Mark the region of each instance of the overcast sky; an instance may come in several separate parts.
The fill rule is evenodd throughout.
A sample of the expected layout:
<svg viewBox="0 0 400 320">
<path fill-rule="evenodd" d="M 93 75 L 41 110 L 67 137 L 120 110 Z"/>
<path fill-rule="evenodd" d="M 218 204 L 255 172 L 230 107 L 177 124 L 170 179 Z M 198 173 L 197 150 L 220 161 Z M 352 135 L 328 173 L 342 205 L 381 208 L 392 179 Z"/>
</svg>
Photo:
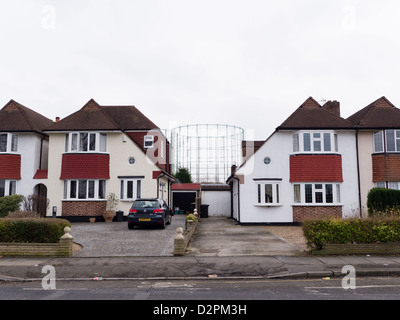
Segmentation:
<svg viewBox="0 0 400 320">
<path fill-rule="evenodd" d="M 340 100 L 342 116 L 347 117 L 382 96 L 386 96 L 393 104 L 400 107 L 400 0 L 305 0 L 245 0 L 67 0 L 0 0 L 0 106 L 12 99 L 52 119 L 58 116 L 62 118 L 81 108 L 92 97 L 101 105 L 135 105 L 162 129 L 188 124 L 215 123 L 236 125 L 245 129 L 251 138 L 262 140 L 267 138 L 296 108 L 310 96 L 318 100 Z"/>
</svg>

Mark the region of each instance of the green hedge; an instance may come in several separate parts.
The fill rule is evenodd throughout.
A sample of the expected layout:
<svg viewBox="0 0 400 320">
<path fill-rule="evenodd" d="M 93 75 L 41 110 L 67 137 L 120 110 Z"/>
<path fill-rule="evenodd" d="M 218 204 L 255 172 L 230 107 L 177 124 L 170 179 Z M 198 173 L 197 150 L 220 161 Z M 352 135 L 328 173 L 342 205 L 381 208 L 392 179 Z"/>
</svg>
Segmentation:
<svg viewBox="0 0 400 320">
<path fill-rule="evenodd" d="M 396 190 L 383 188 L 374 188 L 369 191 L 367 198 L 367 203 L 368 211 L 370 215 L 383 214 L 389 215 L 398 214 L 400 207 L 400 190 Z"/>
<path fill-rule="evenodd" d="M 382 242 L 393 242 L 400 241 L 400 217 L 381 217 L 379 218 L 355 219 L 348 219 L 344 220 L 338 219 L 327 219 L 307 220 L 303 222 L 302 228 L 305 239 L 309 248 L 320 250 L 324 248 L 325 244 L 373 243 Z"/>
<path fill-rule="evenodd" d="M 23 195 L 12 195 L 10 196 L 0 197 L 0 218 L 7 216 L 9 212 L 17 211 L 18 210 L 23 199 Z"/>
<path fill-rule="evenodd" d="M 57 243 L 62 235 L 64 234 L 64 228 L 68 225 L 70 228 L 70 223 L 68 220 L 55 218 L 0 218 L 0 242 L 35 243 Z"/>
</svg>

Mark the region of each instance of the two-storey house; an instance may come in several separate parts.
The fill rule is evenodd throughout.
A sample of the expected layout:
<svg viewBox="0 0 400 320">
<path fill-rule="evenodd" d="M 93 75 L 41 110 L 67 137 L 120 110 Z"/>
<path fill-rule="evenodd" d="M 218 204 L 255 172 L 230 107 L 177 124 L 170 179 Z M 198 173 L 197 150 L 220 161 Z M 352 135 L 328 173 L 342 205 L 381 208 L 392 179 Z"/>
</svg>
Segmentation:
<svg viewBox="0 0 400 320">
<path fill-rule="evenodd" d="M 115 193 L 120 200 L 116 210 L 123 210 L 126 216 L 134 199 L 146 197 L 159 197 L 170 203 L 170 184 L 174 179 L 170 173 L 169 152 L 169 143 L 159 128 L 134 106 L 101 106 L 91 98 L 80 110 L 53 124 L 45 130 L 49 137 L 49 158 L 48 177 L 46 182 L 51 211 L 48 215 L 55 211 L 58 216 L 62 216 L 71 220 L 85 220 L 89 217 L 100 216 L 105 211 L 107 198 L 110 193 Z"/>
<path fill-rule="evenodd" d="M 340 104 L 336 101 L 329 101 L 322 106 L 310 96 L 291 116 L 286 119 L 264 143 L 252 154 L 250 149 L 247 153 L 252 155 L 237 169 L 232 173 L 227 182 L 231 185 L 232 203 L 232 217 L 242 223 L 282 223 L 301 222 L 306 218 L 311 218 L 322 214 L 326 216 L 341 217 L 357 215 L 357 209 L 359 205 L 357 192 L 358 188 L 356 146 L 355 134 L 351 122 L 340 117 Z"/>
<path fill-rule="evenodd" d="M 51 120 L 28 108 L 11 99 L 0 111 L 0 197 L 15 194 L 20 194 L 26 197 L 34 194 L 43 196 L 45 198 L 47 195 L 47 189 L 38 179 L 47 168 L 48 140 L 48 135 L 42 132 L 44 129 L 53 123 Z M 40 208 L 34 208 L 44 215 L 46 210 L 45 206 Z"/>
</svg>

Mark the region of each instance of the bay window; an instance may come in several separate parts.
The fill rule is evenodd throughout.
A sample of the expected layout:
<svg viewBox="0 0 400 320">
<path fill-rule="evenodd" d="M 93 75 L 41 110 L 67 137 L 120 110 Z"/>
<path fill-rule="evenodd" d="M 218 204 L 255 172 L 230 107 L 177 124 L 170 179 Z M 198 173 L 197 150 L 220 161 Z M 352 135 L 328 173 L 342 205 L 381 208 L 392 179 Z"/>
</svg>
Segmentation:
<svg viewBox="0 0 400 320">
<path fill-rule="evenodd" d="M 90 179 L 87 180 L 83 179 L 78 180 L 65 180 L 64 183 L 64 197 L 63 195 L 64 200 L 101 200 L 105 199 L 106 180 L 102 180 Z"/>
<path fill-rule="evenodd" d="M 295 204 L 315 204 L 326 205 L 340 204 L 340 184 L 330 183 L 299 183 L 297 184 L 293 184 L 293 200 Z"/>
<path fill-rule="evenodd" d="M 18 135 L 9 133 L 1 133 L 0 136 L 0 152 L 17 152 L 18 150 Z"/>
<path fill-rule="evenodd" d="M 18 181 L 12 180 L 0 180 L 0 197 L 2 197 L 16 194 L 16 182 Z"/>
<path fill-rule="evenodd" d="M 299 132 L 293 134 L 293 152 L 316 153 L 325 153 L 338 152 L 338 139 L 337 134 L 332 131 L 312 131 L 308 132 Z"/>
<path fill-rule="evenodd" d="M 66 134 L 65 142 L 65 152 L 107 152 L 107 135 L 103 133 L 93 132 L 73 132 Z"/>
</svg>

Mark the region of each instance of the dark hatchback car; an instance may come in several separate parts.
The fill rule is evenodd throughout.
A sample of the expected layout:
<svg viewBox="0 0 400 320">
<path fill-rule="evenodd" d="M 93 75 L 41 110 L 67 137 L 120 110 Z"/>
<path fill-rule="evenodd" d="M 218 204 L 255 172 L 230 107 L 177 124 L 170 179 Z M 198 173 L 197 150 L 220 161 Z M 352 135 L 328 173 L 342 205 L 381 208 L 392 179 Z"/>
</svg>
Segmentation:
<svg viewBox="0 0 400 320">
<path fill-rule="evenodd" d="M 173 212 L 165 202 L 164 200 L 160 199 L 141 199 L 135 200 L 129 212 L 128 219 L 128 228 L 133 230 L 134 226 L 145 225 L 152 225 L 159 226 L 164 229 L 166 224 L 170 224 L 172 219 Z"/>
</svg>

